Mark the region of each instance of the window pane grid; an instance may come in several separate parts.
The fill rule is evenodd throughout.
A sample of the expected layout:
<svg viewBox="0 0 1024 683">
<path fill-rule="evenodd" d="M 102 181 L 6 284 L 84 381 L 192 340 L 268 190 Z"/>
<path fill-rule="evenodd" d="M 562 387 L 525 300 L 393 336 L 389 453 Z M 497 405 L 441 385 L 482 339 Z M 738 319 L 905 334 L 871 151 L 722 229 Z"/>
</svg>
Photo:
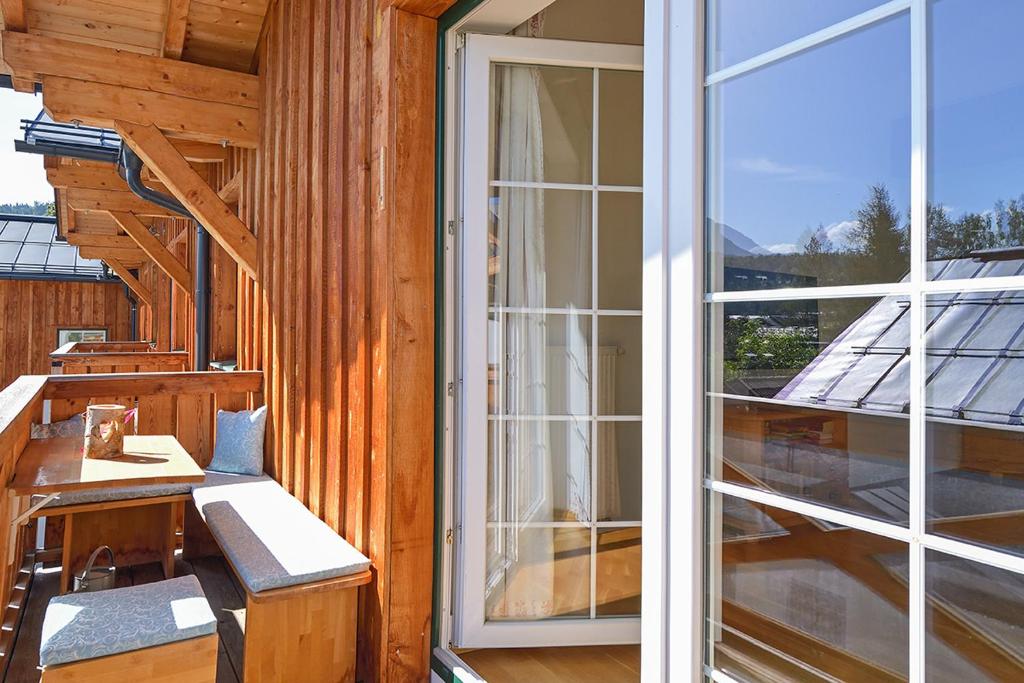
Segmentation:
<svg viewBox="0 0 1024 683">
<path fill-rule="evenodd" d="M 607 430 L 641 422 L 642 416 L 635 414 L 604 414 L 601 408 L 603 341 L 599 334 L 604 321 L 640 319 L 642 310 L 602 307 L 598 299 L 601 276 L 599 265 L 600 200 L 603 193 L 639 194 L 643 186 L 605 183 L 600 179 L 600 90 L 602 69 L 590 69 L 592 106 L 590 125 L 590 182 L 551 182 L 543 180 L 489 180 L 491 189 L 573 192 L 590 198 L 579 203 L 589 205 L 590 271 L 587 284 L 590 290 L 589 306 L 572 305 L 582 294 L 567 300 L 570 306 L 509 306 L 500 292 L 495 291 L 487 306 L 488 316 L 493 326 L 491 346 L 495 359 L 505 359 L 491 380 L 496 395 L 486 420 L 492 425 L 526 425 L 532 423 L 583 426 L 589 439 L 587 464 L 590 472 L 574 474 L 585 475 L 589 498 L 586 502 L 586 519 L 538 521 L 509 520 L 500 497 L 490 511 L 498 517 L 486 520 L 485 527 L 493 533 L 493 550 L 500 553 L 507 534 L 527 529 L 586 530 L 590 533 L 587 563 L 589 576 L 588 608 L 582 615 L 584 621 L 617 617 L 601 601 L 601 574 L 599 563 L 603 561 L 612 566 L 632 551 L 602 547 L 601 533 L 641 528 L 639 519 L 599 519 L 606 512 L 598 490 L 603 483 L 600 462 L 601 450 L 615 448 Z M 521 413 L 510 402 L 520 380 L 505 369 L 516 367 L 508 359 L 517 343 L 504 333 L 515 316 L 550 316 L 578 321 L 588 320 L 590 337 L 585 344 L 589 358 L 586 364 L 588 410 L 579 411 L 580 405 L 567 402 L 563 407 L 547 405 L 545 414 Z M 512 446 L 499 431 L 496 439 L 492 430 L 494 461 L 491 466 L 491 478 L 496 491 L 514 501 L 520 488 L 531 486 L 529 481 L 517 482 L 519 475 L 506 469 Z M 575 264 L 558 260 L 554 268 L 572 268 Z M 500 239 L 493 239 L 492 249 L 502 250 Z M 548 279 L 554 271 L 550 262 L 546 267 Z M 548 302 L 552 284 L 548 282 Z M 556 476 L 555 486 L 561 486 Z"/>
<path fill-rule="evenodd" d="M 756 503 L 764 503 L 801 516 L 817 516 L 831 524 L 906 543 L 908 552 L 906 568 L 901 570 L 907 589 L 908 658 L 906 675 L 911 682 L 923 681 L 934 653 L 947 644 L 930 630 L 929 580 L 934 579 L 930 554 L 942 553 L 1024 576 L 1024 543 L 1011 551 L 981 540 L 965 540 L 935 532 L 929 525 L 928 490 L 934 483 L 935 474 L 927 461 L 932 425 L 966 427 L 981 424 L 1014 434 L 1023 432 L 1024 402 L 1018 405 L 1001 404 L 969 411 L 968 406 L 985 404 L 983 396 L 1000 373 L 1012 373 L 1013 361 L 1024 356 L 1024 345 L 1019 343 L 1024 328 L 999 330 L 1008 334 L 1001 343 L 977 336 L 987 319 L 1022 302 L 1014 300 L 1024 289 L 1024 277 L 1020 270 L 1010 273 L 996 260 L 986 262 L 970 276 L 949 274 L 947 279 L 929 279 L 928 243 L 929 189 L 929 111 L 928 14 L 935 3 L 930 0 L 899 0 L 709 75 L 705 84 L 710 86 L 773 63 L 871 25 L 909 9 L 911 64 L 910 244 L 909 272 L 903 281 L 841 286 L 710 292 L 703 295 L 706 306 L 856 297 L 899 297 L 907 299 L 909 318 L 907 346 L 885 344 L 880 338 L 862 347 L 864 356 L 908 356 L 907 412 L 899 413 L 848 408 L 851 413 L 888 418 L 906 423 L 908 430 L 909 523 L 907 527 L 805 500 L 719 479 L 705 479 L 703 489 Z M 959 338 L 948 338 L 931 333 L 936 312 L 950 305 L 953 298 L 974 294 L 976 299 L 952 304 L 987 308 Z M 972 374 L 959 369 L 961 401 L 951 407 L 927 393 L 932 378 L 946 366 L 971 359 L 978 364 Z M 706 391 L 706 398 L 808 408 L 807 403 L 720 391 Z M 713 680 L 731 680 L 729 675 L 711 668 L 706 671 Z M 711 415 L 706 429 L 720 429 Z M 713 166 L 705 182 L 713 182 Z M 712 526 L 704 532 L 714 539 Z"/>
</svg>

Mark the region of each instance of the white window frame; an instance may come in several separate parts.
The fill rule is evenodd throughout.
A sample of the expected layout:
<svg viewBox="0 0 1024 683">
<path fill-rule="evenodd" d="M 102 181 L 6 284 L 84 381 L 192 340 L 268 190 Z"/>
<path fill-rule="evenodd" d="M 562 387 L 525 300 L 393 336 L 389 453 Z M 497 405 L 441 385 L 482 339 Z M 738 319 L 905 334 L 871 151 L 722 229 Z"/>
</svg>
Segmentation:
<svg viewBox="0 0 1024 683">
<path fill-rule="evenodd" d="M 899 540 L 909 544 L 909 681 L 924 682 L 926 638 L 925 550 L 933 550 L 1024 575 L 1024 558 L 926 532 L 925 510 L 923 342 L 925 326 L 924 301 L 929 294 L 1024 289 L 1024 276 L 938 281 L 926 280 L 927 126 L 927 0 L 895 0 L 704 77 L 704 0 L 648 0 L 645 4 L 645 124 L 644 139 L 645 249 L 644 290 L 644 518 L 642 634 L 642 677 L 644 681 L 699 680 L 732 681 L 728 675 L 704 668 L 703 583 L 705 540 L 703 520 L 706 494 L 717 492 Z M 911 82 L 911 279 L 903 283 L 705 293 L 703 235 L 705 87 L 740 75 L 905 12 L 910 16 Z M 910 524 L 905 527 L 722 481 L 704 481 L 703 305 L 710 302 L 761 301 L 895 295 L 911 297 Z"/>
<path fill-rule="evenodd" d="M 108 328 L 92 328 L 74 327 L 72 328 L 58 328 L 58 333 L 57 346 L 58 348 L 70 342 L 70 340 L 65 339 L 68 335 L 76 333 L 94 333 L 101 332 L 103 336 L 102 342 L 107 341 L 108 333 Z"/>
<path fill-rule="evenodd" d="M 460 330 L 455 331 L 459 338 L 460 391 L 457 404 L 459 442 L 455 444 L 460 482 L 487 482 L 487 464 L 480 454 L 487 452 L 489 417 L 487 395 L 488 334 L 476 322 L 489 320 L 487 281 L 487 233 L 483 222 L 489 212 L 488 199 L 494 186 L 509 186 L 592 191 L 592 229 L 596 232 L 598 191 L 642 192 L 642 187 L 598 185 L 596 175 L 586 184 L 489 181 L 489 145 L 478 143 L 490 139 L 491 65 L 495 63 L 579 67 L 595 70 L 594 115 L 597 120 L 597 69 L 642 70 L 643 50 L 637 46 L 603 44 L 536 38 L 467 34 L 459 63 L 464 75 L 461 188 L 460 271 L 464 280 L 458 288 Z M 618 617 L 596 618 L 580 619 L 561 618 L 538 621 L 486 621 L 484 617 L 486 562 L 486 486 L 463 486 L 458 502 L 461 532 L 456 561 L 457 567 L 454 640 L 462 647 L 479 647 L 618 644 L 639 642 L 640 618 Z M 599 310 L 595 286 L 591 309 L 541 309 L 545 313 L 571 313 L 596 319 L 600 316 L 642 316 L 643 311 Z M 592 529 L 591 556 L 595 551 L 597 527 L 635 527 L 637 522 L 589 524 L 553 521 L 542 526 Z M 602 416 L 601 421 L 639 421 L 639 416 Z M 590 414 L 577 417 L 585 421 L 597 420 L 593 394 Z M 592 567 L 590 579 L 592 599 L 596 575 Z M 461 457 L 465 449 L 471 449 L 476 457 Z M 596 329 L 592 329 L 592 346 L 597 344 Z M 598 163 L 595 148 L 593 163 Z"/>
</svg>

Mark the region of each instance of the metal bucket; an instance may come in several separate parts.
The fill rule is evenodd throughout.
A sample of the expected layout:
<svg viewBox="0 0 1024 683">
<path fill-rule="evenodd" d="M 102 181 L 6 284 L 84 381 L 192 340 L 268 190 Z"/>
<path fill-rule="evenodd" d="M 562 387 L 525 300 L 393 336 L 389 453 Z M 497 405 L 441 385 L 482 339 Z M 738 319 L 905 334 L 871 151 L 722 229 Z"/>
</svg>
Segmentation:
<svg viewBox="0 0 1024 683">
<path fill-rule="evenodd" d="M 116 568 L 114 562 L 114 554 L 108 545 L 97 547 L 90 556 L 82 573 L 75 574 L 73 592 L 89 592 L 110 589 L 115 587 L 116 575 Z M 100 552 L 105 550 L 108 556 L 108 567 L 93 567 Z"/>
</svg>

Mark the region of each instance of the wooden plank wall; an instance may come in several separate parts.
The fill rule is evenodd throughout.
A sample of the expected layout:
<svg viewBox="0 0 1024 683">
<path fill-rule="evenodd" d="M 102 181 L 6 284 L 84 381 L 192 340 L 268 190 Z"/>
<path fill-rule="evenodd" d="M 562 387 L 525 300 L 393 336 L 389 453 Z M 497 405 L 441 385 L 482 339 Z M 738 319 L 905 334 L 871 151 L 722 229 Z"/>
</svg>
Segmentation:
<svg viewBox="0 0 1024 683">
<path fill-rule="evenodd" d="M 376 580 L 362 592 L 360 606 L 358 679 L 387 681 L 426 680 L 429 668 L 433 490 L 433 179 L 436 18 L 451 2 L 434 0 L 377 1 L 280 0 L 270 9 L 258 57 L 261 82 L 261 144 L 254 153 L 234 152 L 242 177 L 238 213 L 260 238 L 259 284 L 238 275 L 238 342 L 241 367 L 264 370 L 264 392 L 269 411 L 266 469 L 307 506 L 373 559 Z"/>
<path fill-rule="evenodd" d="M 50 373 L 50 354 L 57 348 L 58 328 L 105 328 L 111 341 L 130 340 L 129 309 L 123 285 L 119 283 L 67 282 L 19 280 L 0 280 L 0 388 L 7 386 L 21 375 L 45 375 Z"/>
</svg>

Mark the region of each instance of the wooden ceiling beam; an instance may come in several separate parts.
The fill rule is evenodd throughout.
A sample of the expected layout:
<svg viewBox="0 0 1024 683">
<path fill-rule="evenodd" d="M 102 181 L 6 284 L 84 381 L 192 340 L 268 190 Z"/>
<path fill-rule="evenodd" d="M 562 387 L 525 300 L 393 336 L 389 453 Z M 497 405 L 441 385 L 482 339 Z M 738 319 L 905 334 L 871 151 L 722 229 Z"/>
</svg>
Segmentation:
<svg viewBox="0 0 1024 683">
<path fill-rule="evenodd" d="M 143 126 L 154 126 L 172 136 L 200 142 L 255 148 L 258 142 L 258 110 L 216 101 L 205 101 L 121 86 L 53 76 L 43 76 L 43 107 L 56 122 L 79 122 L 106 128 L 114 127 L 114 122 L 120 120 Z"/>
<path fill-rule="evenodd" d="M 5 61 L 16 75 L 38 81 L 51 76 L 102 84 L 212 103 L 257 109 L 259 101 L 259 82 L 257 76 L 196 64 L 44 36 L 4 31 L 0 36 Z"/>
<path fill-rule="evenodd" d="M 229 149 L 221 144 L 215 144 L 172 138 L 171 143 L 186 160 L 192 163 L 220 163 L 226 161 L 229 155 Z"/>
<path fill-rule="evenodd" d="M 131 237 L 124 235 L 112 235 L 91 233 L 74 232 L 67 234 L 67 242 L 73 246 L 90 248 L 92 247 L 106 249 L 117 249 L 134 250 L 138 248 L 137 244 Z"/>
<path fill-rule="evenodd" d="M 143 216 L 177 216 L 172 211 L 149 202 L 128 191 L 68 188 L 65 192 L 68 204 L 72 210 L 87 212 L 127 211 Z"/>
<path fill-rule="evenodd" d="M 157 237 L 131 213 L 113 211 L 109 213 L 113 219 L 129 236 L 187 295 L 191 296 L 193 289 L 193 280 L 189 269 L 161 243 Z"/>
<path fill-rule="evenodd" d="M 167 0 L 165 23 L 162 41 L 162 56 L 171 59 L 180 59 L 183 51 L 186 37 L 188 17 L 191 4 L 191 0 Z"/>
<path fill-rule="evenodd" d="M 2 12 L 4 26 L 7 30 L 23 32 L 27 30 L 27 18 L 24 0 L 0 0 L 0 12 Z"/>
<path fill-rule="evenodd" d="M 141 301 L 152 307 L 152 297 L 149 290 L 136 278 L 132 275 L 128 268 L 120 261 L 116 258 L 112 257 L 103 258 L 112 271 L 119 276 Z"/>
<path fill-rule="evenodd" d="M 115 128 L 119 135 L 158 177 L 168 189 L 190 212 L 241 267 L 253 278 L 257 279 L 257 244 L 255 236 L 230 208 L 177 151 L 157 127 L 139 125 L 116 120 Z"/>
</svg>

